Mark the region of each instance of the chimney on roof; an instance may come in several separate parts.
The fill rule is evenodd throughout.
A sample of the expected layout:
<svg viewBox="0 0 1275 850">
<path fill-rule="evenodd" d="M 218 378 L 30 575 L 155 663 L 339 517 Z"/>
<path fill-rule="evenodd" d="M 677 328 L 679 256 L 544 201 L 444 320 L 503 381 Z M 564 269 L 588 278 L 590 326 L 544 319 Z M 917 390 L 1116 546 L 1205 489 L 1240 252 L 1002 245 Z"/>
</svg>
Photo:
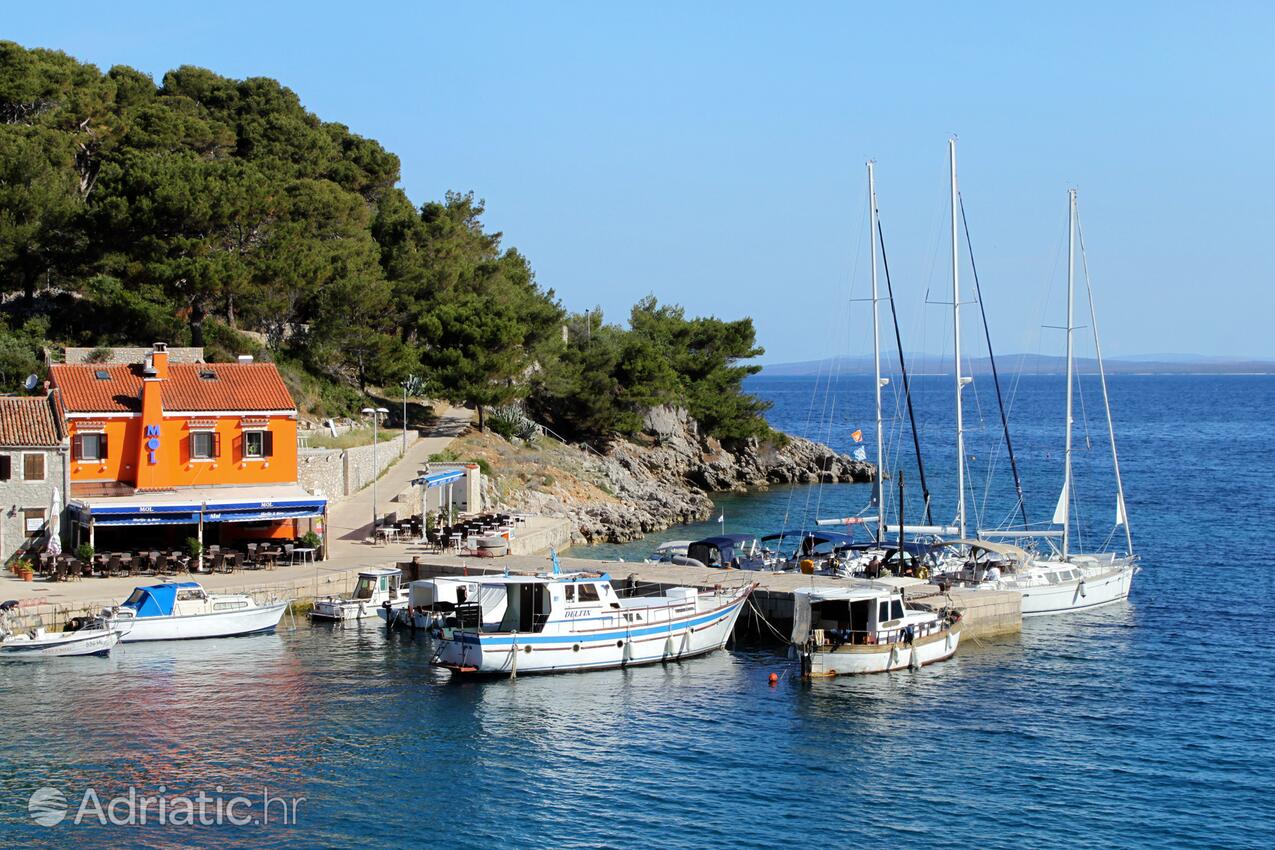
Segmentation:
<svg viewBox="0 0 1275 850">
<path fill-rule="evenodd" d="M 167 344 L 163 342 L 155 342 L 151 353 L 146 357 L 145 373 L 147 377 L 152 377 L 159 380 L 165 380 L 168 376 L 168 359 Z"/>
<path fill-rule="evenodd" d="M 249 364 L 253 363 L 254 359 L 253 355 L 249 354 L 241 354 L 237 356 L 237 360 L 239 364 Z"/>
</svg>

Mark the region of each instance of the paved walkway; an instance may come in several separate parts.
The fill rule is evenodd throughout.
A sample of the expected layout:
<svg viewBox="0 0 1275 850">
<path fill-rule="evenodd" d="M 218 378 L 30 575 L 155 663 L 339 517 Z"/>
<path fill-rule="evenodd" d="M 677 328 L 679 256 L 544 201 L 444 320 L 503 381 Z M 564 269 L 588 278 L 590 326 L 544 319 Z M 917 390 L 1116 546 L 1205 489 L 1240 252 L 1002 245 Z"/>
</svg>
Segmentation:
<svg viewBox="0 0 1275 850">
<path fill-rule="evenodd" d="M 376 510 L 381 516 L 401 506 L 390 501 L 417 476 L 428 461 L 429 457 L 446 449 L 455 438 L 463 434 L 471 421 L 471 411 L 463 408 L 450 408 L 442 415 L 434 426 L 422 432 L 421 439 L 411 446 L 403 457 L 386 471 L 374 486 L 370 485 L 331 506 L 328 515 L 330 556 L 332 560 L 355 554 L 367 547 L 365 541 L 370 538 L 373 519 L 373 504 L 374 488 L 377 501 Z"/>
</svg>

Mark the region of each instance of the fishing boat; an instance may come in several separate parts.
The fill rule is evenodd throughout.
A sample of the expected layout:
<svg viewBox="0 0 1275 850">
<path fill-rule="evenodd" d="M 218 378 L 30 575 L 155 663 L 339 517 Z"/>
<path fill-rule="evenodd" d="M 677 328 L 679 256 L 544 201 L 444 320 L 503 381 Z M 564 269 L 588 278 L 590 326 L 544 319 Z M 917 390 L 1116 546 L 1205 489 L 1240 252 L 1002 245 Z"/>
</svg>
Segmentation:
<svg viewBox="0 0 1275 850">
<path fill-rule="evenodd" d="M 11 603 L 6 603 L 9 607 L 0 606 L 3 616 L 0 620 L 0 659 L 28 661 L 57 657 L 86 656 L 106 656 L 119 641 L 120 632 L 107 626 L 96 618 L 81 621 L 78 617 L 68 623 L 68 628 L 61 632 L 48 632 L 41 624 L 26 629 L 14 619 Z"/>
<path fill-rule="evenodd" d="M 330 596 L 317 599 L 310 614 L 311 619 L 338 622 L 351 621 L 382 616 L 380 612 L 387 606 L 391 609 L 399 609 L 407 606 L 408 601 L 400 586 L 402 575 L 401 569 L 390 567 L 377 567 L 360 570 L 353 593 L 349 597 Z"/>
<path fill-rule="evenodd" d="M 439 577 L 412 581 L 407 586 L 408 593 L 405 605 L 396 607 L 384 602 L 378 614 L 392 627 L 405 626 L 413 630 L 431 631 L 444 627 L 450 619 L 452 627 L 460 624 L 456 619 L 457 608 L 468 603 L 478 603 L 481 611 L 481 623 L 497 626 L 503 617 L 506 595 L 502 587 L 481 586 L 474 578 Z"/>
<path fill-rule="evenodd" d="M 103 609 L 101 617 L 108 627 L 122 632 L 121 642 L 134 642 L 226 637 L 273 632 L 289 604 L 288 600 L 273 600 L 260 604 L 247 594 L 210 594 L 197 582 L 167 582 L 162 584 L 136 588 L 122 605 Z"/>
<path fill-rule="evenodd" d="M 608 574 L 578 573 L 547 575 L 513 575 L 480 579 L 481 588 L 496 587 L 505 593 L 505 612 L 496 626 L 483 626 L 481 606 L 476 603 L 457 606 L 458 627 L 443 627 L 433 663 L 456 674 L 501 675 L 582 671 L 643 665 L 687 659 L 723 648 L 755 584 L 751 583 L 702 591 L 687 587 L 672 587 L 661 596 L 619 597 Z"/>
<path fill-rule="evenodd" d="M 920 667 L 950 658 L 956 653 L 960 639 L 959 613 L 949 610 L 933 610 L 908 603 L 897 588 L 883 584 L 864 582 L 827 588 L 800 588 L 794 594 L 794 617 L 791 641 L 800 653 L 802 677 L 812 678 L 885 672 Z"/>
</svg>

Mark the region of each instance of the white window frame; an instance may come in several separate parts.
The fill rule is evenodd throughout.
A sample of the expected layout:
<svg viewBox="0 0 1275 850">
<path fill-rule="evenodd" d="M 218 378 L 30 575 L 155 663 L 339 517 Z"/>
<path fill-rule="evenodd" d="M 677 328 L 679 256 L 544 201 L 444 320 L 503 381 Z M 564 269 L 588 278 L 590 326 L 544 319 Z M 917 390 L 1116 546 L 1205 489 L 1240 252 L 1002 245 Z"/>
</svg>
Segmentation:
<svg viewBox="0 0 1275 850">
<path fill-rule="evenodd" d="M 264 451 L 265 447 L 265 435 L 266 429 L 260 428 L 244 429 L 243 436 L 243 455 L 244 459 L 257 460 L 265 459 Z M 254 436 L 259 441 L 256 453 L 249 451 L 249 439 Z"/>
<path fill-rule="evenodd" d="M 103 435 L 101 432 L 81 432 L 79 434 L 81 451 L 80 455 L 76 460 L 82 462 L 99 462 L 102 460 L 101 453 L 101 442 Z M 87 450 L 88 440 L 92 440 L 94 448 L 91 455 Z"/>
</svg>

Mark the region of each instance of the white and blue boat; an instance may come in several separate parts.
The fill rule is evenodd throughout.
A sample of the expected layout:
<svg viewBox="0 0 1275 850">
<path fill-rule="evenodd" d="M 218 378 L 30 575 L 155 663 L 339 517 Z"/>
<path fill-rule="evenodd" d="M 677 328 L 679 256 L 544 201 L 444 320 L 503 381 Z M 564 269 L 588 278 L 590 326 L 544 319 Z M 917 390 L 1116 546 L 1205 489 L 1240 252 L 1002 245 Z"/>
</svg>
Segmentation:
<svg viewBox="0 0 1275 850">
<path fill-rule="evenodd" d="M 496 588 L 504 592 L 504 613 L 498 624 L 484 625 L 482 603 L 456 606 L 456 626 L 442 629 L 433 663 L 457 674 L 498 675 L 583 671 L 634 666 L 680 660 L 710 653 L 725 646 L 740 612 L 756 584 L 746 583 L 703 591 L 688 587 L 673 587 L 661 596 L 619 597 L 607 574 L 579 573 L 555 575 L 510 575 L 478 579 L 481 590 Z"/>
<path fill-rule="evenodd" d="M 238 636 L 274 631 L 288 606 L 289 600 L 272 600 L 261 604 L 247 594 L 210 594 L 197 582 L 168 582 L 162 584 L 136 588 L 123 604 L 102 610 L 102 618 L 108 627 L 122 632 L 121 642 L 157 641 Z"/>
</svg>

